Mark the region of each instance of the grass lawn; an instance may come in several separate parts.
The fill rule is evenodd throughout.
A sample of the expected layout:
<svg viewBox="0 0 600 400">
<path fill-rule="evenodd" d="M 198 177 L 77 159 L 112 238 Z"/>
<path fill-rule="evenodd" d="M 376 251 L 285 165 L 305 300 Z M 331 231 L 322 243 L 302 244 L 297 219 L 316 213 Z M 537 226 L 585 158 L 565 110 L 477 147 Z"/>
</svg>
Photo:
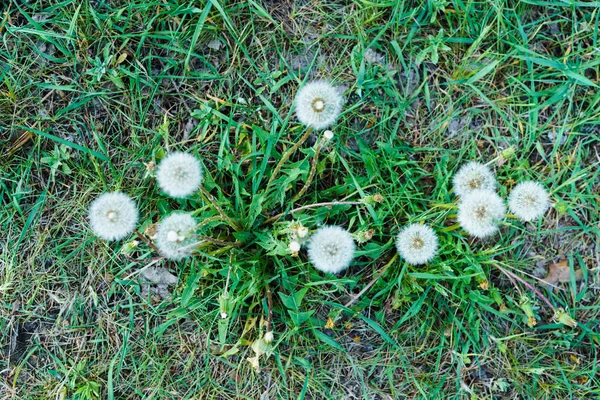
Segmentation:
<svg viewBox="0 0 600 400">
<path fill-rule="evenodd" d="M 419 0 L 294 1 L 290 0 L 128 0 L 5 0 L 0 7 L 0 399 L 31 399 L 579 399 L 600 397 L 600 92 L 600 3 L 553 0 Z M 496 234 L 483 239 L 471 237 L 457 224 L 458 200 L 452 189 L 453 174 L 469 160 L 487 164 L 496 173 L 499 194 L 504 200 L 519 181 L 536 180 L 549 190 L 552 206 L 542 217 L 526 223 L 509 214 Z M 355 236 L 356 254 L 351 266 L 340 274 L 326 274 L 313 268 L 304 245 L 297 255 L 289 251 L 290 233 L 301 224 L 312 233 L 322 225 L 339 225 Z M 345 103 L 328 142 L 320 131 L 310 131 L 295 117 L 293 101 L 300 87 L 319 78 L 331 82 L 343 95 Z M 136 232 L 119 241 L 101 241 L 89 227 L 88 206 L 99 194 L 119 189 L 136 201 L 140 215 Z M 158 221 L 176 210 L 194 213 L 203 241 L 193 256 L 179 262 L 161 258 L 152 240 Z M 184 199 L 172 199 L 156 186 L 156 165 L 172 151 L 185 151 L 201 159 L 204 177 L 201 189 Z M 397 254 L 395 241 L 401 227 L 424 221 L 438 234 L 440 250 L 431 262 L 413 267 Z"/>
</svg>

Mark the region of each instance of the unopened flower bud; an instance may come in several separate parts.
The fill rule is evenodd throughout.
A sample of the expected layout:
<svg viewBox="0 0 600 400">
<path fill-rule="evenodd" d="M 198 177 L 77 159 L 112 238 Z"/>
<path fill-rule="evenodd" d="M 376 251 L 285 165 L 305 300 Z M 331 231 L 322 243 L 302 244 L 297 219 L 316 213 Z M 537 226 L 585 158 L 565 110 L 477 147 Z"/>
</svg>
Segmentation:
<svg viewBox="0 0 600 400">
<path fill-rule="evenodd" d="M 272 331 L 269 331 L 265 333 L 264 339 L 265 343 L 271 343 L 273 341 L 274 337 L 274 335 Z"/>
<path fill-rule="evenodd" d="M 298 226 L 296 233 L 297 231 L 297 236 L 300 238 L 304 238 L 307 236 L 309 231 L 307 227 L 301 226 L 299 228 Z"/>
<path fill-rule="evenodd" d="M 301 247 L 300 243 L 296 242 L 297 241 L 293 241 L 289 243 L 288 248 L 292 254 L 296 254 L 300 251 Z"/>
<path fill-rule="evenodd" d="M 330 140 L 334 137 L 334 133 L 330 130 L 327 130 L 323 132 L 323 136 L 326 140 Z"/>
<path fill-rule="evenodd" d="M 537 325 L 537 321 L 535 317 L 533 309 L 533 305 L 531 301 L 528 297 L 524 296 L 522 296 L 520 300 L 519 306 L 523 311 L 528 319 L 527 325 L 530 327 Z"/>
</svg>

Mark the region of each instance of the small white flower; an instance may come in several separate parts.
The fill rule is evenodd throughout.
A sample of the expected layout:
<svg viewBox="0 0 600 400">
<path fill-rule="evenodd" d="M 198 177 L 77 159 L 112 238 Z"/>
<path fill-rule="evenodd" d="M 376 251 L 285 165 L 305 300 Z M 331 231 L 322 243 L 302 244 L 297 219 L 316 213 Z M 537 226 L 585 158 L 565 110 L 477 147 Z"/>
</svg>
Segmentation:
<svg viewBox="0 0 600 400">
<path fill-rule="evenodd" d="M 427 225 L 415 224 L 411 224 L 400 231 L 397 238 L 396 245 L 397 249 L 400 254 L 409 264 L 414 265 L 424 264 L 432 260 L 436 255 L 438 248 L 438 239 L 436 234 L 432 228 Z"/>
<path fill-rule="evenodd" d="M 495 233 L 498 229 L 498 223 L 505 217 L 506 209 L 504 202 L 495 192 L 488 190 L 476 190 L 461 198 L 459 205 L 457 218 L 460 225 L 471 235 L 480 238 L 487 237 Z"/>
<path fill-rule="evenodd" d="M 159 187 L 170 196 L 176 198 L 182 198 L 190 195 L 199 188 L 203 178 L 202 169 L 200 162 L 197 158 L 190 154 L 181 152 L 174 152 L 167 155 L 160 163 L 157 170 L 156 176 Z"/>
<path fill-rule="evenodd" d="M 312 236 L 308 245 L 308 256 L 315 268 L 323 272 L 330 273 L 339 273 L 348 267 L 354 256 L 355 246 L 352 236 L 343 228 L 336 226 L 325 226 L 321 228 Z"/>
<path fill-rule="evenodd" d="M 324 129 L 330 126 L 334 123 L 341 112 L 342 108 L 343 99 L 334 86 L 327 82 L 323 81 L 314 81 L 307 84 L 299 90 L 294 101 L 297 118 L 302 123 L 315 129 Z"/>
<path fill-rule="evenodd" d="M 496 181 L 494 173 L 486 166 L 476 161 L 471 161 L 460 168 L 453 178 L 453 185 L 455 194 L 460 197 L 468 194 L 475 190 L 485 190 L 494 191 L 496 186 Z"/>
<path fill-rule="evenodd" d="M 155 242 L 159 251 L 165 258 L 173 260 L 179 260 L 187 257 L 191 255 L 197 242 L 195 233 L 197 222 L 190 214 L 182 213 L 173 213 L 162 220 L 158 225 Z"/>
<path fill-rule="evenodd" d="M 296 241 L 293 241 L 289 243 L 288 248 L 291 253 L 295 254 L 299 252 L 301 248 L 301 244 Z"/>
<path fill-rule="evenodd" d="M 334 133 L 330 130 L 325 130 L 327 131 L 324 131 L 323 135 L 326 140 L 330 140 L 334 137 Z"/>
<path fill-rule="evenodd" d="M 271 343 L 274 339 L 274 335 L 272 331 L 269 331 L 265 333 L 264 339 L 265 343 Z"/>
<path fill-rule="evenodd" d="M 550 198 L 548 193 L 544 187 L 539 183 L 534 181 L 526 181 L 521 183 L 520 183 L 513 188 L 509 196 L 508 203 L 510 211 L 519 218 L 524 221 L 530 221 L 538 218 L 546 212 L 550 205 Z"/>
<path fill-rule="evenodd" d="M 133 231 L 138 220 L 138 213 L 136 205 L 130 197 L 123 193 L 119 192 L 109 192 L 101 195 L 90 204 L 89 211 L 89 218 L 91 227 L 94 233 L 99 237 L 108 241 L 121 239 L 125 237 Z"/>
</svg>

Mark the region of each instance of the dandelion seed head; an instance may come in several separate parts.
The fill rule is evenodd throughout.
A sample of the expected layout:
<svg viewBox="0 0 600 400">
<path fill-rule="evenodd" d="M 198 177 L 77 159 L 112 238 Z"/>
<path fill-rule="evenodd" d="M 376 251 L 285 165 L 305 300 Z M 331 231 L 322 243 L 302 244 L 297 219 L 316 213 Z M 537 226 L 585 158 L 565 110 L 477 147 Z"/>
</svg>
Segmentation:
<svg viewBox="0 0 600 400">
<path fill-rule="evenodd" d="M 462 197 L 459 205 L 457 219 L 462 228 L 471 235 L 479 238 L 483 238 L 493 235 L 498 229 L 498 223 L 506 216 L 506 207 L 501 197 L 493 191 L 487 190 L 475 190 Z"/>
<path fill-rule="evenodd" d="M 203 178 L 202 169 L 200 162 L 197 158 L 190 154 L 182 152 L 174 152 L 167 155 L 160 163 L 157 170 L 156 177 L 159 187 L 170 196 L 176 198 L 182 198 L 190 195 L 199 188 Z"/>
<path fill-rule="evenodd" d="M 476 190 L 485 190 L 494 191 L 496 186 L 496 181 L 494 173 L 486 166 L 476 161 L 471 161 L 460 168 L 453 178 L 453 183 L 454 191 L 457 196 L 464 196 Z"/>
<path fill-rule="evenodd" d="M 396 242 L 396 246 L 399 253 L 409 264 L 414 265 L 424 264 L 432 260 L 438 252 L 438 239 L 434 230 L 427 225 L 417 224 L 412 224 L 400 230 Z"/>
<path fill-rule="evenodd" d="M 158 225 L 155 241 L 155 243 L 161 255 L 170 260 L 179 260 L 188 257 L 192 254 L 196 240 L 195 234 L 197 222 L 190 214 L 184 213 L 173 213 L 162 219 Z"/>
<path fill-rule="evenodd" d="M 550 198 L 548 193 L 544 187 L 539 183 L 534 181 L 526 181 L 520 183 L 513 188 L 509 196 L 508 203 L 510 211 L 520 219 L 524 221 L 531 221 L 540 217 L 546 212 L 550 205 Z"/>
<path fill-rule="evenodd" d="M 317 230 L 310 239 L 308 246 L 308 256 L 315 268 L 323 272 L 330 273 L 338 273 L 349 267 L 354 256 L 355 246 L 352 236 L 343 228 L 336 226 L 324 226 Z"/>
<path fill-rule="evenodd" d="M 302 123 L 315 129 L 324 129 L 330 126 L 334 123 L 341 112 L 343 99 L 334 86 L 327 82 L 323 81 L 314 81 L 308 83 L 299 90 L 294 101 L 297 118 Z"/>
<path fill-rule="evenodd" d="M 98 237 L 109 241 L 122 239 L 131 233 L 135 228 L 138 218 L 138 213 L 136 205 L 132 199 L 124 193 L 118 192 L 109 192 L 101 195 L 94 200 L 89 206 L 88 215 L 91 227 L 93 231 Z"/>
</svg>

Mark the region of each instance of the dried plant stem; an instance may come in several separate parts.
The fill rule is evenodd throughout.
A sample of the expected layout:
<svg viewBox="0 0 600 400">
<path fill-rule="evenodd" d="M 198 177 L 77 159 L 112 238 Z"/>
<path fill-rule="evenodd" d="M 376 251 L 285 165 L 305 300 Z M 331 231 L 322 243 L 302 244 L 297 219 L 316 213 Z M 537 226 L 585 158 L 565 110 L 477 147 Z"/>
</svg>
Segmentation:
<svg viewBox="0 0 600 400">
<path fill-rule="evenodd" d="M 387 270 L 395 261 L 398 257 L 398 253 L 395 253 L 388 263 L 383 267 L 376 277 L 371 280 L 363 289 L 348 302 L 346 303 L 344 307 L 348 308 L 354 304 L 360 297 L 376 283 Z"/>
<path fill-rule="evenodd" d="M 200 190 L 205 198 L 208 200 L 221 216 L 225 220 L 226 220 L 233 229 L 237 231 L 241 231 L 242 229 L 238 223 L 225 214 L 225 213 L 222 209 L 218 204 L 213 196 L 201 185 Z"/>
<path fill-rule="evenodd" d="M 316 173 L 317 166 L 318 162 L 318 158 L 323 144 L 320 140 L 315 149 L 315 153 L 313 158 L 311 161 L 311 169 L 307 180 L 301 190 L 294 197 L 292 201 L 293 202 L 297 201 L 300 198 L 305 194 L 313 180 Z"/>
<path fill-rule="evenodd" d="M 273 171 L 269 180 L 266 186 L 265 193 L 267 193 L 269 188 L 272 183 L 276 178 L 280 171 L 283 165 L 289 158 L 308 138 L 312 132 L 312 127 L 309 127 L 302 137 L 290 148 L 285 152 Z"/>
<path fill-rule="evenodd" d="M 272 294 L 269 286 L 267 283 L 266 287 L 266 291 L 267 301 L 268 312 L 266 324 L 266 332 L 271 332 L 271 327 L 273 315 L 273 303 Z"/>
<path fill-rule="evenodd" d="M 496 264 L 492 264 L 508 277 L 515 279 L 522 283 L 525 286 L 532 291 L 542 300 L 547 304 L 550 309 L 554 312 L 555 310 L 553 306 L 549 300 L 538 290 L 535 287 L 525 280 L 517 275 L 503 268 Z"/>
<path fill-rule="evenodd" d="M 361 201 L 336 201 L 332 202 L 328 202 L 318 203 L 302 206 L 287 212 L 281 213 L 269 218 L 262 223 L 262 226 L 275 221 L 283 216 L 288 215 L 294 214 L 296 212 L 307 209 L 312 208 L 324 206 L 347 205 L 358 205 L 365 204 Z"/>
<path fill-rule="evenodd" d="M 155 251 L 159 251 L 157 247 L 147 238 L 143 235 L 137 231 L 135 231 L 136 236 L 144 242 L 149 247 Z"/>
<path fill-rule="evenodd" d="M 208 242 L 216 245 L 223 246 L 237 247 L 242 243 L 238 242 L 232 242 L 224 241 L 210 237 L 211 236 L 199 235 L 195 235 L 204 242 Z"/>
</svg>

